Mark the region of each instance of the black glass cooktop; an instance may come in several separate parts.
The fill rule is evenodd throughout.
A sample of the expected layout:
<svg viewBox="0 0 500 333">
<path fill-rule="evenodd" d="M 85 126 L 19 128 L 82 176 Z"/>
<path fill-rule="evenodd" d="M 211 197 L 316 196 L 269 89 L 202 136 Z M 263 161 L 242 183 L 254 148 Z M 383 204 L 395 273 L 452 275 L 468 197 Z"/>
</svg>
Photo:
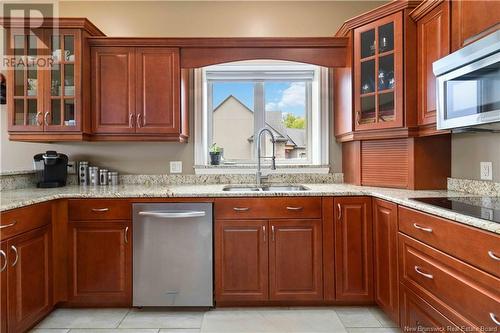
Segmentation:
<svg viewBox="0 0 500 333">
<path fill-rule="evenodd" d="M 500 223 L 500 197 L 429 197 L 427 198 L 413 198 L 412 200 L 418 201 L 450 210 L 454 212 L 495 222 Z"/>
</svg>

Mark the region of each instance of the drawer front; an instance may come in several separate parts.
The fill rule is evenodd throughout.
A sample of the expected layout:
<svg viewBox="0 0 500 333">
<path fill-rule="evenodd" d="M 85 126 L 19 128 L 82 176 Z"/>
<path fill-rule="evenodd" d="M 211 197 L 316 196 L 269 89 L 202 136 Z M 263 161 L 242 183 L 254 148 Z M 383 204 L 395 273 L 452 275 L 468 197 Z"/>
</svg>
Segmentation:
<svg viewBox="0 0 500 333">
<path fill-rule="evenodd" d="M 321 198 L 287 197 L 275 198 L 277 197 L 268 197 L 264 198 L 220 198 L 215 201 L 215 219 L 235 219 L 244 218 L 246 219 L 259 218 L 321 218 Z"/>
<path fill-rule="evenodd" d="M 413 332 L 445 332 L 449 331 L 458 332 L 462 332 L 462 330 L 428 303 L 414 293 L 403 285 L 400 285 L 400 316 L 401 326 L 404 331 Z"/>
<path fill-rule="evenodd" d="M 405 235 L 399 234 L 400 252 L 400 275 L 402 282 L 424 298 L 435 299 L 455 310 L 460 315 L 456 321 L 453 317 L 447 316 L 455 322 L 459 320 L 473 327 L 497 327 L 495 321 L 500 320 L 500 279 L 477 269 L 430 247 Z"/>
<path fill-rule="evenodd" d="M 2 212 L 0 216 L 0 239 L 3 240 L 20 234 L 50 223 L 51 221 L 51 210 L 52 204 L 48 202 L 32 205 L 25 207 Z"/>
<path fill-rule="evenodd" d="M 500 236 L 492 233 L 487 232 L 431 215 L 400 206 L 399 209 L 399 230 L 404 233 L 472 265 L 480 268 L 500 278 Z"/>
<path fill-rule="evenodd" d="M 92 199 L 84 200 L 69 200 L 68 204 L 69 220 L 75 221 L 82 220 L 127 220 L 131 219 L 131 206 L 130 202 L 126 200 Z"/>
</svg>

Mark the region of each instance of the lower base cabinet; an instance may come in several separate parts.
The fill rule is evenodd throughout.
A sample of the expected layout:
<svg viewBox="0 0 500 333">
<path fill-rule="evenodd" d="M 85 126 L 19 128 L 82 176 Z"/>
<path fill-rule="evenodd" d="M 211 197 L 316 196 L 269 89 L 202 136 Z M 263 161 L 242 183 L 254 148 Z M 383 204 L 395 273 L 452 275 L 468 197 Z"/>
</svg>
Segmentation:
<svg viewBox="0 0 500 333">
<path fill-rule="evenodd" d="M 322 245 L 321 220 L 310 219 L 312 220 L 290 220 L 270 221 L 271 235 L 271 240 L 269 244 L 269 262 L 270 300 L 296 300 L 300 301 L 313 300 L 323 300 L 322 257 Z"/>
<path fill-rule="evenodd" d="M 132 225 L 130 221 L 109 221 L 104 220 L 95 222 L 86 221 L 70 222 L 68 243 L 69 251 L 69 306 L 130 306 L 132 294 Z"/>
<path fill-rule="evenodd" d="M 215 297 L 217 303 L 233 303 L 277 301 L 307 301 L 323 299 L 322 275 L 322 236 L 320 219 L 286 219 L 282 220 L 216 220 L 215 233 Z"/>
<path fill-rule="evenodd" d="M 458 327 L 428 303 L 414 293 L 403 285 L 401 283 L 400 292 L 400 326 L 404 332 L 429 332 L 433 331 L 438 332 L 463 332 Z"/>
<path fill-rule="evenodd" d="M 383 200 L 373 198 L 373 244 L 374 276 L 374 297 L 377 304 L 394 322 L 399 323 L 399 307 L 398 300 L 399 296 L 398 288 L 399 284 L 398 275 L 398 210 L 396 204 Z"/>
<path fill-rule="evenodd" d="M 336 300 L 357 302 L 362 303 L 369 303 L 373 302 L 373 250 L 371 197 L 340 197 L 334 199 L 335 213 L 334 221 L 335 237 L 335 263 L 336 279 L 335 277 Z"/>
<path fill-rule="evenodd" d="M 52 263 L 51 244 L 51 227 L 48 225 L 22 234 L 7 241 L 7 246 L 2 249 L 6 255 L 6 267 L 2 273 L 7 273 L 7 321 L 7 332 L 23 332 L 28 330 L 38 321 L 52 310 L 52 276 L 51 267 Z M 2 292 L 5 281 L 5 275 L 2 275 Z M 5 326 L 4 319 L 2 319 L 2 330 Z M 2 309 L 2 318 L 5 314 Z"/>
<path fill-rule="evenodd" d="M 215 295 L 216 301 L 265 301 L 269 298 L 268 275 L 268 222 L 259 220 L 218 220 L 215 224 Z"/>
</svg>

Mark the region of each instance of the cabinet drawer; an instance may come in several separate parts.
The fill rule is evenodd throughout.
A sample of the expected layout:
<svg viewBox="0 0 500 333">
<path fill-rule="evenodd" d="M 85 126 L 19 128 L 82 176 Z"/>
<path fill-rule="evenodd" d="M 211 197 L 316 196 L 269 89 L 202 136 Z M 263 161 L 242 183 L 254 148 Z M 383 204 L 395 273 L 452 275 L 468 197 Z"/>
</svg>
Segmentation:
<svg viewBox="0 0 500 333">
<path fill-rule="evenodd" d="M 264 198 L 220 198 L 215 201 L 215 219 L 258 218 L 321 218 L 321 198 L 287 197 L 275 198 L 269 196 Z"/>
<path fill-rule="evenodd" d="M 2 212 L 0 216 L 0 239 L 3 240 L 50 223 L 51 221 L 51 208 L 52 206 L 50 202 L 43 203 L 32 205 L 25 207 Z"/>
<path fill-rule="evenodd" d="M 83 199 L 84 200 L 69 200 L 68 204 L 69 216 L 69 220 L 126 220 L 131 219 L 131 204 L 126 200 L 91 199 L 87 200 Z"/>
<path fill-rule="evenodd" d="M 449 256 L 405 235 L 399 234 L 400 254 L 400 276 L 403 283 L 423 298 L 433 301 L 438 304 L 445 304 L 454 310 L 443 314 L 458 324 L 473 327 L 496 327 L 495 320 L 500 320 L 500 279 Z"/>
<path fill-rule="evenodd" d="M 402 232 L 438 249 L 462 260 L 472 265 L 480 268 L 500 278 L 500 236 L 464 225 L 448 220 L 400 206 L 399 209 L 399 230 Z"/>
<path fill-rule="evenodd" d="M 403 285 L 400 285 L 400 316 L 401 326 L 405 331 L 424 332 L 444 332 L 448 331 L 459 332 L 463 332 L 457 326 L 428 303 L 414 293 Z"/>
</svg>

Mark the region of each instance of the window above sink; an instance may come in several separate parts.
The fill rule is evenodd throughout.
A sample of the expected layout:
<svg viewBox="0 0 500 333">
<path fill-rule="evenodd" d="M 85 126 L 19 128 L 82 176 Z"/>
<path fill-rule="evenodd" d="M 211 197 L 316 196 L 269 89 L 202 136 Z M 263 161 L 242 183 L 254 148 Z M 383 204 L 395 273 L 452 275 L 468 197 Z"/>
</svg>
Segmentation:
<svg viewBox="0 0 500 333">
<path fill-rule="evenodd" d="M 224 173 L 226 168 L 241 169 L 241 173 L 256 166 L 254 134 L 265 126 L 272 131 L 276 139 L 276 160 L 278 167 L 283 166 L 298 169 L 324 167 L 328 167 L 328 93 L 319 93 L 328 91 L 328 69 L 317 66 L 295 62 L 268 60 L 256 60 L 217 65 L 195 70 L 195 132 L 201 134 L 195 137 L 195 173 Z M 219 166 L 210 166 L 209 148 L 214 142 L 220 147 L 222 158 Z M 272 148 L 270 136 L 266 135 L 262 143 L 263 155 L 270 155 Z M 205 169 L 214 169 L 209 172 Z"/>
</svg>

